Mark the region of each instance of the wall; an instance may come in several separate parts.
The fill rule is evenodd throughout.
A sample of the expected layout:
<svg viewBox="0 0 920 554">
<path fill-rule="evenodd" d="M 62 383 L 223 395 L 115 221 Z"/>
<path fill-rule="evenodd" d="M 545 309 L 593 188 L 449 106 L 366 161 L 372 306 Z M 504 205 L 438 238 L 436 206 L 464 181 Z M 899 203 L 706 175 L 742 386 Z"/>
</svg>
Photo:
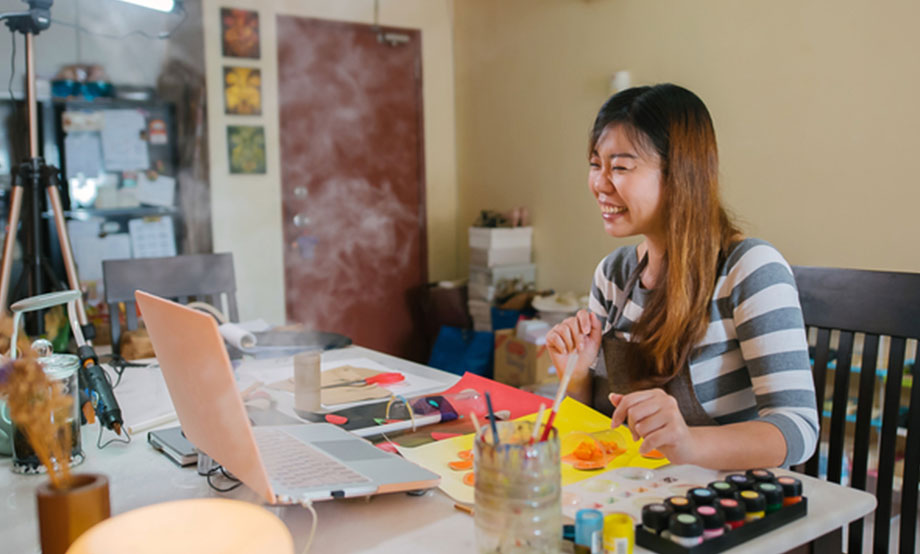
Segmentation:
<svg viewBox="0 0 920 554">
<path fill-rule="evenodd" d="M 285 320 L 280 193 L 280 153 L 278 129 L 277 58 L 275 36 L 275 15 L 279 14 L 340 20 L 372 24 L 373 0 L 276 0 L 272 2 L 253 0 L 203 0 L 203 17 L 208 90 L 212 201 L 212 226 L 215 252 L 230 251 L 234 253 L 241 319 L 260 317 L 273 322 Z M 425 153 L 429 278 L 435 280 L 454 277 L 456 269 L 456 208 L 457 198 L 455 156 L 453 46 L 451 30 L 452 2 L 448 0 L 381 0 L 379 11 L 380 24 L 422 29 L 422 38 Z M 263 117 L 224 116 L 222 93 L 222 66 L 239 60 L 221 57 L 219 11 L 221 7 L 235 7 L 259 11 L 261 38 L 261 60 L 256 63 L 238 62 L 242 65 L 256 65 L 261 68 L 263 88 Z M 263 175 L 229 175 L 225 127 L 229 124 L 265 124 L 268 171 Z"/>
<path fill-rule="evenodd" d="M 165 14 L 115 0 L 57 0 L 51 7 L 52 25 L 34 38 L 35 69 L 38 77 L 49 79 L 54 77 L 62 65 L 81 63 L 102 65 L 110 79 L 117 84 L 154 86 L 167 46 L 166 41 L 153 39 L 137 34 L 143 32 L 153 36 L 173 28 L 182 18 L 177 14 Z M 6 97 L 10 73 L 11 37 L 8 29 L 4 26 L 0 31 L 0 93 Z M 15 73 L 12 88 L 17 97 L 22 97 L 25 70 L 23 34 L 17 34 Z M 17 0 L 0 0 L 0 13 L 26 11 L 28 3 Z M 82 27 L 84 31 L 78 31 L 73 25 Z"/>
<path fill-rule="evenodd" d="M 920 148 L 920 105 L 915 98 L 920 82 L 920 37 L 913 28 L 920 17 L 920 4 L 904 0 L 885 3 L 885 7 L 857 0 L 742 2 L 719 0 L 645 2 L 641 0 L 464 0 L 456 4 L 455 25 L 459 206 L 457 231 L 463 233 L 480 208 L 506 208 L 520 204 L 530 206 L 535 222 L 535 255 L 540 286 L 586 291 L 596 262 L 614 247 L 631 242 L 611 239 L 603 233 L 598 211 L 587 189 L 586 138 L 594 116 L 609 92 L 609 79 L 615 70 L 631 70 L 634 85 L 670 81 L 690 88 L 703 98 L 713 115 L 720 147 L 722 195 L 750 235 L 770 240 L 795 264 L 920 271 L 920 258 L 912 242 L 920 233 L 920 191 L 911 162 Z M 459 248 L 464 268 L 469 250 Z"/>
</svg>

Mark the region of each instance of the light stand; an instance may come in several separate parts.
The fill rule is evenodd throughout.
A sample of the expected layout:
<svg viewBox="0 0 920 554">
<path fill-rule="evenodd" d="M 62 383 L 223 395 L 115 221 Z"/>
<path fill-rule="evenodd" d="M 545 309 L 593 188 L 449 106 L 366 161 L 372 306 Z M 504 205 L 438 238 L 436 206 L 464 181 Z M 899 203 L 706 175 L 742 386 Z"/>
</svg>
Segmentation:
<svg viewBox="0 0 920 554">
<path fill-rule="evenodd" d="M 46 292 L 42 272 L 47 272 L 52 281 L 57 281 L 46 258 L 41 252 L 40 238 L 41 234 L 41 190 L 45 189 L 50 203 L 70 290 L 79 291 L 80 285 L 58 188 L 60 184 L 57 168 L 46 165 L 43 158 L 38 155 L 37 118 L 33 48 L 33 37 L 50 26 L 50 10 L 53 0 L 25 0 L 29 5 L 28 11 L 0 15 L 12 32 L 21 32 L 25 35 L 26 77 L 26 102 L 28 113 L 29 158 L 14 170 L 12 176 L 9 217 L 0 266 L 0 311 L 7 313 L 9 289 L 14 245 L 19 224 L 24 188 L 29 188 L 31 193 L 31 229 L 26 229 L 26 248 L 28 256 L 24 256 L 20 283 L 30 276 L 29 297 Z M 81 365 L 80 377 L 81 389 L 86 390 L 96 415 L 104 426 L 120 434 L 123 423 L 119 407 L 107 378 L 99 366 L 91 341 L 95 336 L 94 326 L 88 322 L 81 294 L 75 301 L 80 334 L 75 333 Z M 43 322 L 39 311 L 36 329 L 38 334 L 42 334 Z"/>
</svg>

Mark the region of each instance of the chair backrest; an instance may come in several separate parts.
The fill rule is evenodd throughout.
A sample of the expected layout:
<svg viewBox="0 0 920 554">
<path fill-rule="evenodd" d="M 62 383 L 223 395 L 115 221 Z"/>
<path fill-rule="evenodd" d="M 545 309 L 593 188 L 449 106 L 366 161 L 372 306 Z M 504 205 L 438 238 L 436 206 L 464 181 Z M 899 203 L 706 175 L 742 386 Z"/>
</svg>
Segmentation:
<svg viewBox="0 0 920 554">
<path fill-rule="evenodd" d="M 827 415 L 825 397 L 829 368 L 833 369 L 827 465 L 827 480 L 841 483 L 848 420 L 853 423 L 853 446 L 851 459 L 850 486 L 866 491 L 868 476 L 874 471 L 869 467 L 870 451 L 877 451 L 877 476 L 875 493 L 878 500 L 873 529 L 873 552 L 888 553 L 892 503 L 899 493 L 894 486 L 898 440 L 905 437 L 902 484 L 900 488 L 900 552 L 914 552 L 917 519 L 918 477 L 920 470 L 920 383 L 911 383 L 918 375 L 916 359 L 908 359 L 920 333 L 920 274 L 797 266 L 793 268 L 806 324 L 813 339 L 813 371 L 818 408 Z M 862 552 L 863 521 L 850 524 L 848 553 Z M 855 417 L 848 413 L 848 403 L 852 403 L 850 381 L 851 373 L 859 375 Z M 821 447 L 805 464 L 805 473 L 817 477 Z M 902 420 L 902 394 L 909 395 L 907 421 Z M 872 414 L 876 397 L 881 399 L 881 421 Z M 878 364 L 880 350 L 883 362 Z"/>
<path fill-rule="evenodd" d="M 125 326 L 129 331 L 138 327 L 134 293 L 138 289 L 183 303 L 188 303 L 191 298 L 208 303 L 224 313 L 232 321 L 239 321 L 236 299 L 236 287 L 232 254 L 228 253 L 200 254 L 153 258 L 141 258 L 103 261 L 104 294 L 111 316 L 111 335 L 113 351 L 117 353 L 121 330 L 118 315 L 118 303 L 124 303 L 126 310 Z"/>
</svg>

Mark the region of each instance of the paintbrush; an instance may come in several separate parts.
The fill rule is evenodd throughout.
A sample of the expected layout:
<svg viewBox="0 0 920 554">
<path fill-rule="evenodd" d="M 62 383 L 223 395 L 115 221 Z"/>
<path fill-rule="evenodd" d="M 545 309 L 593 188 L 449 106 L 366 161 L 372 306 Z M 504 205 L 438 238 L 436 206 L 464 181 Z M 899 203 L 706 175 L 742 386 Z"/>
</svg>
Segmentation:
<svg viewBox="0 0 920 554">
<path fill-rule="evenodd" d="M 481 430 L 479 422 L 475 412 L 471 412 L 470 417 L 473 423 L 475 430 L 475 436 L 479 438 L 480 430 Z"/>
<path fill-rule="evenodd" d="M 554 420 L 562 400 L 566 393 L 566 390 L 572 374 L 577 357 L 577 352 L 572 352 L 569 355 L 563 376 L 556 394 L 552 409 L 546 423 L 540 440 L 541 442 L 547 440 Z"/>
<path fill-rule="evenodd" d="M 545 409 L 545 404 L 541 403 L 539 410 L 536 417 L 532 431 L 530 440 L 530 444 L 533 444 L 536 440 L 539 434 L 540 423 L 541 423 Z"/>
<path fill-rule="evenodd" d="M 489 413 L 490 422 L 492 430 L 493 438 L 493 445 L 497 447 L 499 444 L 499 438 L 497 430 L 496 419 L 495 413 L 493 409 L 490 393 L 486 392 L 485 394 L 487 406 Z"/>
</svg>

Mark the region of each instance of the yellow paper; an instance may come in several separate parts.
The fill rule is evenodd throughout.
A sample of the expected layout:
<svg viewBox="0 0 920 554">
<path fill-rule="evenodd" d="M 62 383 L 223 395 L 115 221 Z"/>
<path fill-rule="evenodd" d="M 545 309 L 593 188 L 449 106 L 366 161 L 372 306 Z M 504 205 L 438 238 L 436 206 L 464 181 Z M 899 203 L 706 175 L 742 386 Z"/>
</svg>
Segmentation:
<svg viewBox="0 0 920 554">
<path fill-rule="evenodd" d="M 407 459 L 442 476 L 440 488 L 458 502 L 473 503 L 474 499 L 473 487 L 464 484 L 461 479 L 469 471 L 456 471 L 448 468 L 448 462 L 458 460 L 457 453 L 472 448 L 474 435 L 469 434 L 413 448 L 399 447 L 400 453 Z M 568 433 L 581 432 L 591 433 L 610 429 L 612 419 L 573 399 L 566 397 L 562 402 L 554 422 L 561 441 Z M 578 470 L 566 463 L 561 463 L 561 480 L 563 486 L 586 479 L 613 468 L 633 466 L 653 469 L 669 463 L 666 459 L 650 459 L 642 457 L 637 451 L 642 441 L 633 441 L 629 430 L 622 426 L 616 430 L 625 441 L 627 451 L 613 459 L 606 467 L 596 470 Z M 520 417 L 517 421 L 535 421 L 536 413 Z M 562 451 L 563 456 L 570 452 Z"/>
</svg>

